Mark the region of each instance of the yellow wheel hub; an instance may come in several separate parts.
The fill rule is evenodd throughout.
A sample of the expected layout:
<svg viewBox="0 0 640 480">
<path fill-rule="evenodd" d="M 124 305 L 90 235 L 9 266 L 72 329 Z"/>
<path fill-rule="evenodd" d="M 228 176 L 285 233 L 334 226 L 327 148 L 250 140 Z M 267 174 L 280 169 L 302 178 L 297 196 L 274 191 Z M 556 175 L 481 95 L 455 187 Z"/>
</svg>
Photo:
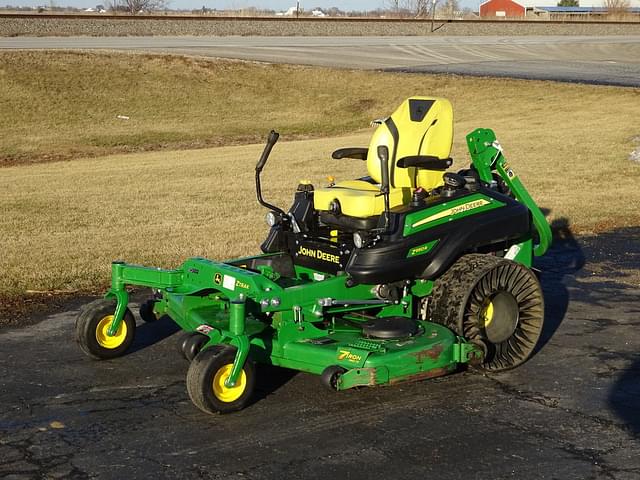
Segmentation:
<svg viewBox="0 0 640 480">
<path fill-rule="evenodd" d="M 114 349 L 122 345 L 126 338 L 127 334 L 127 329 L 126 322 L 123 320 L 120 324 L 115 336 L 108 336 L 108 330 L 113 320 L 114 316 L 112 315 L 108 315 L 101 319 L 96 328 L 96 340 L 101 347 L 108 349 Z"/>
<path fill-rule="evenodd" d="M 214 395 L 222 402 L 229 403 L 234 401 L 241 397 L 245 390 L 247 383 L 246 375 L 244 369 L 242 370 L 234 387 L 229 387 L 225 386 L 225 382 L 230 375 L 232 370 L 233 364 L 231 363 L 220 368 L 216 373 L 214 377 L 212 386 Z"/>
<path fill-rule="evenodd" d="M 487 327 L 491 324 L 494 316 L 494 311 L 493 302 L 489 301 L 489 302 L 481 311 L 481 318 L 483 321 L 485 329 Z"/>
</svg>

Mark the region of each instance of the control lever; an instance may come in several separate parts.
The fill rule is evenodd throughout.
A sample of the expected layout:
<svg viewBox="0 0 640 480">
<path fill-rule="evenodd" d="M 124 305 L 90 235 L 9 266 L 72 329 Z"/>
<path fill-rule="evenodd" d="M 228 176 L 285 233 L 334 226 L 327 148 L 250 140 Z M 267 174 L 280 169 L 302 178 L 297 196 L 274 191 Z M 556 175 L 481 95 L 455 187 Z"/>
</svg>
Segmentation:
<svg viewBox="0 0 640 480">
<path fill-rule="evenodd" d="M 261 187 L 260 175 L 265 165 L 273 147 L 279 138 L 279 134 L 271 129 L 268 137 L 267 142 L 259 160 L 255 168 L 256 193 L 258 202 L 263 206 L 281 215 L 282 219 L 288 215 L 281 209 L 265 201 L 262 196 Z"/>
<path fill-rule="evenodd" d="M 442 192 L 442 196 L 448 197 L 452 196 L 456 190 L 463 188 L 466 182 L 464 177 L 460 175 L 450 172 L 448 172 L 443 175 L 444 185 Z"/>
<path fill-rule="evenodd" d="M 384 198 L 384 206 L 385 210 L 384 213 L 385 217 L 384 230 L 387 231 L 389 226 L 389 213 L 390 209 L 389 202 L 390 185 L 389 176 L 389 151 L 387 146 L 379 145 L 377 148 L 377 152 L 381 168 L 381 186 L 380 191 Z"/>
</svg>

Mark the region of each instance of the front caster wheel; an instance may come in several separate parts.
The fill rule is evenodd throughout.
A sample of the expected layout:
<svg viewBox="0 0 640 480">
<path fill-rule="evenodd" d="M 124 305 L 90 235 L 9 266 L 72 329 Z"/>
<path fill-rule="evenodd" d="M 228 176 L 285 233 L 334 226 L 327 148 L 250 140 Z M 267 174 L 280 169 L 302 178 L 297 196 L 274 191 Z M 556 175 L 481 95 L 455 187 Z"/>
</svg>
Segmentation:
<svg viewBox="0 0 640 480">
<path fill-rule="evenodd" d="M 196 407 L 206 413 L 227 413 L 239 410 L 245 407 L 252 397 L 255 386 L 255 367 L 251 361 L 247 359 L 234 387 L 226 387 L 225 382 L 230 375 L 235 357 L 236 351 L 235 347 L 227 347 L 221 350 L 214 348 L 208 348 L 199 352 L 190 365 L 187 375 L 186 383 L 189 396 Z"/>
<path fill-rule="evenodd" d="M 338 381 L 340 377 L 346 372 L 345 368 L 336 365 L 332 365 L 325 368 L 321 374 L 321 381 L 325 386 L 334 391 L 338 391 Z"/>
<path fill-rule="evenodd" d="M 77 318 L 75 326 L 76 334 L 76 339 L 81 349 L 89 356 L 96 359 L 109 359 L 118 357 L 124 354 L 133 341 L 135 333 L 135 320 L 130 310 L 126 309 L 123 319 L 115 335 L 110 337 L 107 333 L 113 319 L 116 307 L 116 301 L 111 299 L 99 299 L 85 306 Z"/>
<path fill-rule="evenodd" d="M 209 340 L 208 336 L 195 332 L 182 332 L 178 340 L 177 346 L 179 351 L 185 359 L 191 362 Z"/>
<path fill-rule="evenodd" d="M 141 319 L 146 322 L 154 322 L 158 320 L 158 318 L 154 310 L 155 303 L 158 301 L 154 299 L 149 299 L 140 305 L 139 312 Z"/>
<path fill-rule="evenodd" d="M 183 353 L 186 359 L 191 362 L 209 341 L 209 337 L 205 335 L 198 333 L 193 333 L 184 343 Z"/>
</svg>

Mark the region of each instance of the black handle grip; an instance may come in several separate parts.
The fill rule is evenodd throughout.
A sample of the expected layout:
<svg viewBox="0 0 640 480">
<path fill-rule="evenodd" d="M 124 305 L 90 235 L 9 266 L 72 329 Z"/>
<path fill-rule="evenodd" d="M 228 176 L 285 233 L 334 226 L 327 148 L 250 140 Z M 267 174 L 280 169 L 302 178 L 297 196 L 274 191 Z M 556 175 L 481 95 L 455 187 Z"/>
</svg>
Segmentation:
<svg viewBox="0 0 640 480">
<path fill-rule="evenodd" d="M 389 154 L 388 147 L 383 145 L 377 146 L 377 153 L 380 161 L 381 167 L 381 189 L 382 193 L 389 193 L 389 166 L 388 162 L 389 158 Z"/>
<path fill-rule="evenodd" d="M 415 167 L 423 169 L 438 170 L 443 171 L 450 167 L 454 161 L 450 158 L 441 159 L 435 156 L 423 155 L 415 155 L 401 158 L 396 162 L 396 166 L 403 168 Z"/>
<path fill-rule="evenodd" d="M 332 153 L 332 158 L 335 159 L 349 158 L 353 159 L 366 160 L 368 153 L 368 148 L 356 147 L 350 147 L 346 148 L 343 148 L 336 150 Z"/>
<path fill-rule="evenodd" d="M 260 158 L 256 166 L 256 171 L 261 171 L 266 163 L 272 149 L 278 140 L 279 134 L 272 129 L 268 137 L 267 142 Z"/>
</svg>

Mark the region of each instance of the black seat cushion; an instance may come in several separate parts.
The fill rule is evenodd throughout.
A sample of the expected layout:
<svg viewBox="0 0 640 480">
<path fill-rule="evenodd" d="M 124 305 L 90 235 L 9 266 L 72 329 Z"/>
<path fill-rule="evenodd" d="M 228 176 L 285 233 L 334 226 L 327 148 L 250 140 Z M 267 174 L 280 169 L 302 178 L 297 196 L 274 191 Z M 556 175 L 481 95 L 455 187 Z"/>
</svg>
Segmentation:
<svg viewBox="0 0 640 480">
<path fill-rule="evenodd" d="M 320 220 L 326 225 L 337 228 L 342 231 L 351 232 L 362 230 L 369 230 L 377 228 L 380 216 L 375 216 L 363 218 L 350 216 L 341 214 L 337 214 L 327 211 L 320 211 Z"/>
</svg>

